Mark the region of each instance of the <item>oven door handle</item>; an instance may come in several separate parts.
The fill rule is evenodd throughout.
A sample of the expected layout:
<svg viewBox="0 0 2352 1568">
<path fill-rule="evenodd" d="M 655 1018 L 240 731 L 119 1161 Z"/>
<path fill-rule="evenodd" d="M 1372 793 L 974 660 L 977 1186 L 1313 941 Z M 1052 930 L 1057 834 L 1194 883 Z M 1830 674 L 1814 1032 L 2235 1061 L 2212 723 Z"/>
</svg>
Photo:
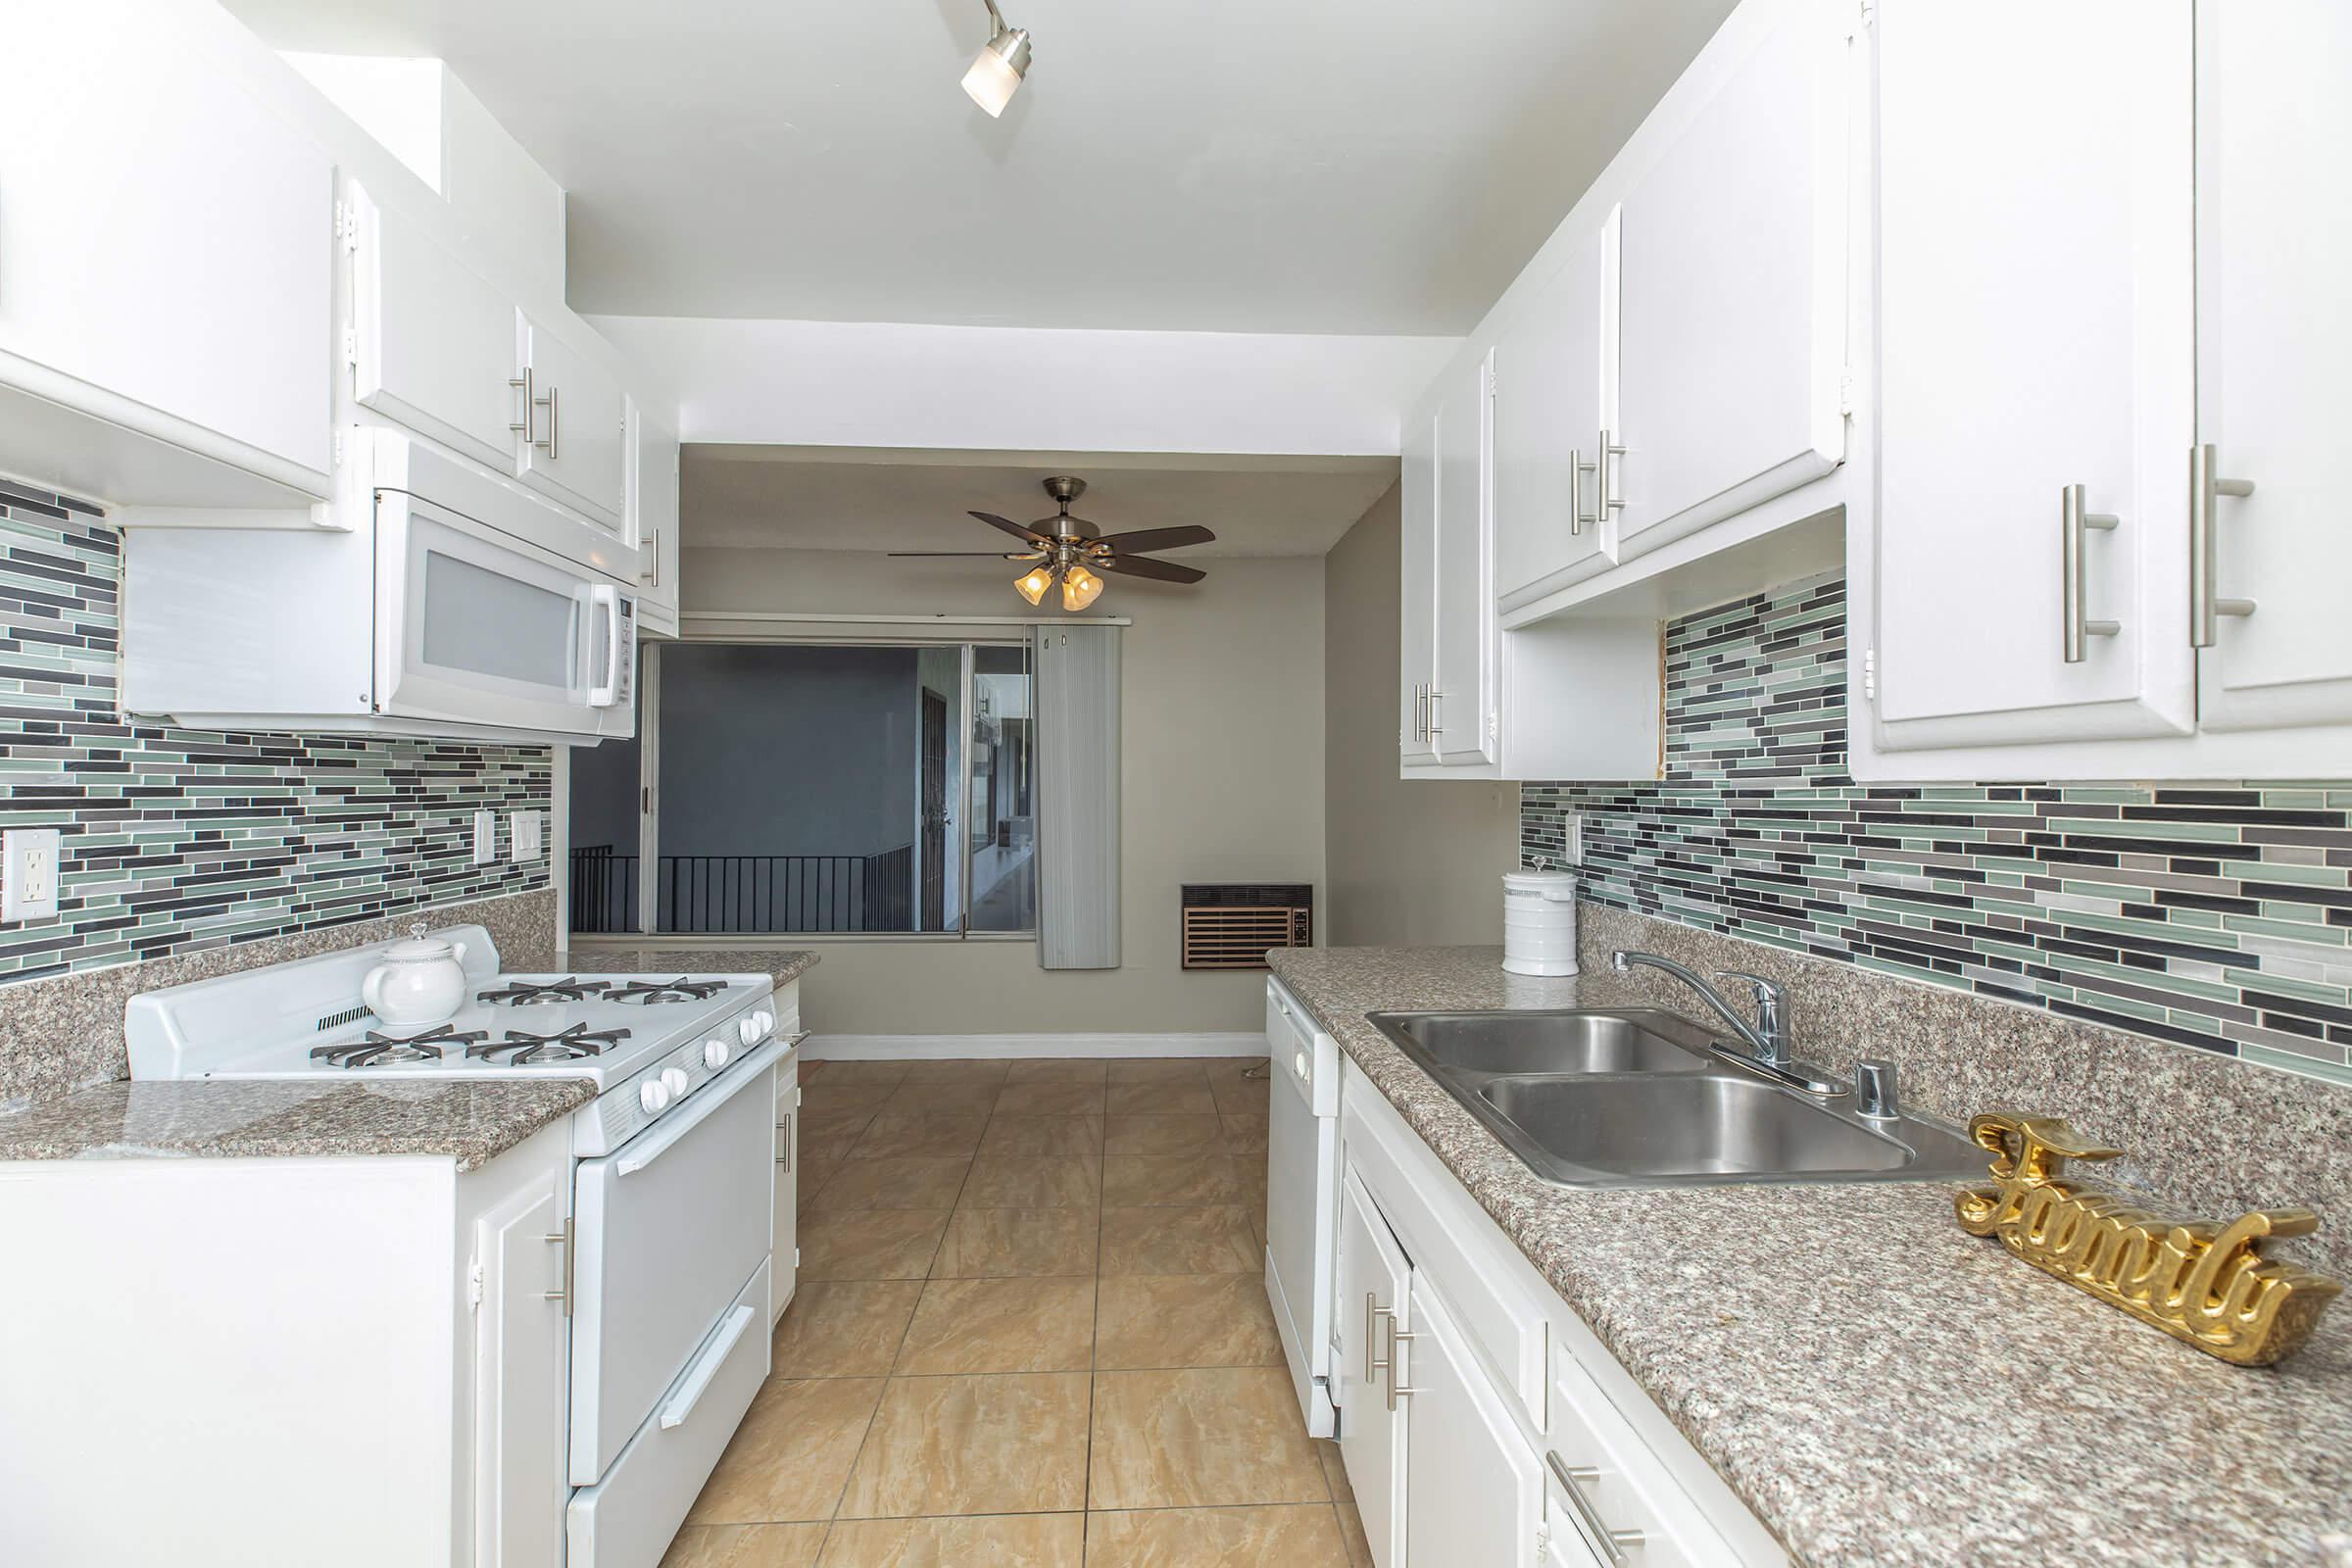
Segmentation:
<svg viewBox="0 0 2352 1568">
<path fill-rule="evenodd" d="M 751 1303 L 734 1306 L 705 1351 L 662 1407 L 659 1426 L 665 1430 L 675 1428 L 688 1419 L 720 1367 L 757 1315 Z"/>
<path fill-rule="evenodd" d="M 774 1037 L 728 1072 L 740 1072 L 733 1083 L 721 1087 L 715 1081 L 694 1097 L 686 1108 L 629 1144 L 614 1167 L 616 1177 L 626 1177 L 651 1165 L 793 1047 L 794 1042 Z"/>
</svg>

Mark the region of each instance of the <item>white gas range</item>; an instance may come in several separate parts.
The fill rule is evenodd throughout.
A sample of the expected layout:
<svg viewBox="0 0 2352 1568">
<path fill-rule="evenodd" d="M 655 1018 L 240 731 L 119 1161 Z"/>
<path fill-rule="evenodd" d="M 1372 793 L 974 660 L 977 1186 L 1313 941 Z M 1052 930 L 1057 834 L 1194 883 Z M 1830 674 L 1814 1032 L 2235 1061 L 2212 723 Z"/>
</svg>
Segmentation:
<svg viewBox="0 0 2352 1568">
<path fill-rule="evenodd" d="M 264 1079 L 390 1086 L 399 1082 L 588 1077 L 599 1093 L 570 1116 L 571 1178 L 564 1245 L 564 1306 L 569 1317 L 563 1473 L 568 1484 L 561 1534 L 566 1568 L 654 1568 L 766 1373 L 771 1301 L 790 1295 L 794 1256 L 775 1257 L 777 1172 L 790 1170 L 791 1133 L 778 1114 L 792 1101 L 787 1055 L 800 1037 L 794 989 L 780 1000 L 766 974 L 570 974 L 503 972 L 487 931 L 471 925 L 433 933 L 463 948 L 468 1002 L 444 1025 L 388 1027 L 358 1002 L 362 981 L 382 956 L 383 944 L 145 994 L 128 1003 L 126 1026 L 131 1079 Z"/>
</svg>

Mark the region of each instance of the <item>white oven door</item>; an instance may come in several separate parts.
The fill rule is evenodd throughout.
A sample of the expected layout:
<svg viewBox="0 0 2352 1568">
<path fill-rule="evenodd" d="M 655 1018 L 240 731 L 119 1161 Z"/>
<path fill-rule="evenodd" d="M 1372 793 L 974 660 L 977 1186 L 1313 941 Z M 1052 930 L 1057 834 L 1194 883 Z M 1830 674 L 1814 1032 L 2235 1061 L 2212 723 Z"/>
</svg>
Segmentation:
<svg viewBox="0 0 2352 1568">
<path fill-rule="evenodd" d="M 580 1162 L 575 1175 L 574 1314 L 571 1339 L 569 1472 L 575 1487 L 597 1483 L 769 1256 L 776 1065 L 790 1042 L 772 1041 L 728 1069 L 612 1154 Z"/>
<path fill-rule="evenodd" d="M 474 723 L 597 739 L 634 734 L 635 597 L 614 583 L 410 495 L 381 492 L 377 512 L 377 704 L 388 715 Z"/>
</svg>

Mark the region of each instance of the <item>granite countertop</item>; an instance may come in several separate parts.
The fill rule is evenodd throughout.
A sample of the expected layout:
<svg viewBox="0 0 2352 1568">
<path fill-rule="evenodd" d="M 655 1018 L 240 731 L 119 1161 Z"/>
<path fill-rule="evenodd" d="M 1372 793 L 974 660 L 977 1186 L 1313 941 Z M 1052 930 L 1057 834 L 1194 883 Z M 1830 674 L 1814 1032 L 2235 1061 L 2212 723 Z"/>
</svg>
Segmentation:
<svg viewBox="0 0 2352 1568">
<path fill-rule="evenodd" d="M 652 944 L 640 945 L 605 940 L 569 948 L 562 956 L 570 967 L 589 972 L 659 972 L 693 975 L 756 972 L 766 973 L 778 987 L 797 979 L 821 962 L 821 955 L 813 951 L 764 947 L 748 941 L 712 947 L 660 947 L 658 937 Z"/>
<path fill-rule="evenodd" d="M 2218 1568 L 2230 1564 L 2352 1564 L 2352 1308 L 2340 1302 L 2298 1355 L 2272 1369 L 2239 1369 L 2192 1350 L 1959 1230 L 1946 1183 L 1732 1187 L 1642 1192 L 1568 1192 L 1540 1183 L 1487 1130 L 1364 1019 L 1368 1010 L 1649 1004 L 1608 973 L 1547 980 L 1502 973 L 1498 949 L 1276 949 L 1271 967 L 1793 1557 L 1820 1568 L 1968 1563 L 1973 1568 L 2036 1568 L 2054 1562 Z"/>
<path fill-rule="evenodd" d="M 594 1098 L 595 1082 L 584 1077 L 463 1082 L 427 1079 L 325 1084 L 269 1080 L 189 1080 L 116 1082 L 97 1085 L 0 1116 L 0 1160 L 440 1155 L 454 1158 L 462 1171 L 480 1166 Z"/>
</svg>

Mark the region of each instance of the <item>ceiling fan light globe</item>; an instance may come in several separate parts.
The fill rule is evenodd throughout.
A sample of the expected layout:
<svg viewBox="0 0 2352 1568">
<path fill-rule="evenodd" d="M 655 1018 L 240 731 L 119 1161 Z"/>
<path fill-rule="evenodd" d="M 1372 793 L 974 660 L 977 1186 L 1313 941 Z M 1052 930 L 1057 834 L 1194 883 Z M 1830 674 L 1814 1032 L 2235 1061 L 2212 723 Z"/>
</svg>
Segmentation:
<svg viewBox="0 0 2352 1568">
<path fill-rule="evenodd" d="M 962 87 L 974 103 L 993 118 L 1000 117 L 1023 81 L 1030 58 L 1030 44 L 1027 29 L 1011 28 L 998 31 L 974 58 L 962 80 Z"/>
<path fill-rule="evenodd" d="M 1062 601 L 1065 612 L 1074 612 L 1085 610 L 1099 598 L 1104 587 L 1103 579 L 1082 566 L 1073 566 L 1064 577 L 1062 585 Z"/>
<path fill-rule="evenodd" d="M 1013 585 L 1018 593 L 1032 606 L 1038 606 L 1054 581 L 1054 574 L 1047 566 L 1039 565 L 1015 580 Z"/>
</svg>

